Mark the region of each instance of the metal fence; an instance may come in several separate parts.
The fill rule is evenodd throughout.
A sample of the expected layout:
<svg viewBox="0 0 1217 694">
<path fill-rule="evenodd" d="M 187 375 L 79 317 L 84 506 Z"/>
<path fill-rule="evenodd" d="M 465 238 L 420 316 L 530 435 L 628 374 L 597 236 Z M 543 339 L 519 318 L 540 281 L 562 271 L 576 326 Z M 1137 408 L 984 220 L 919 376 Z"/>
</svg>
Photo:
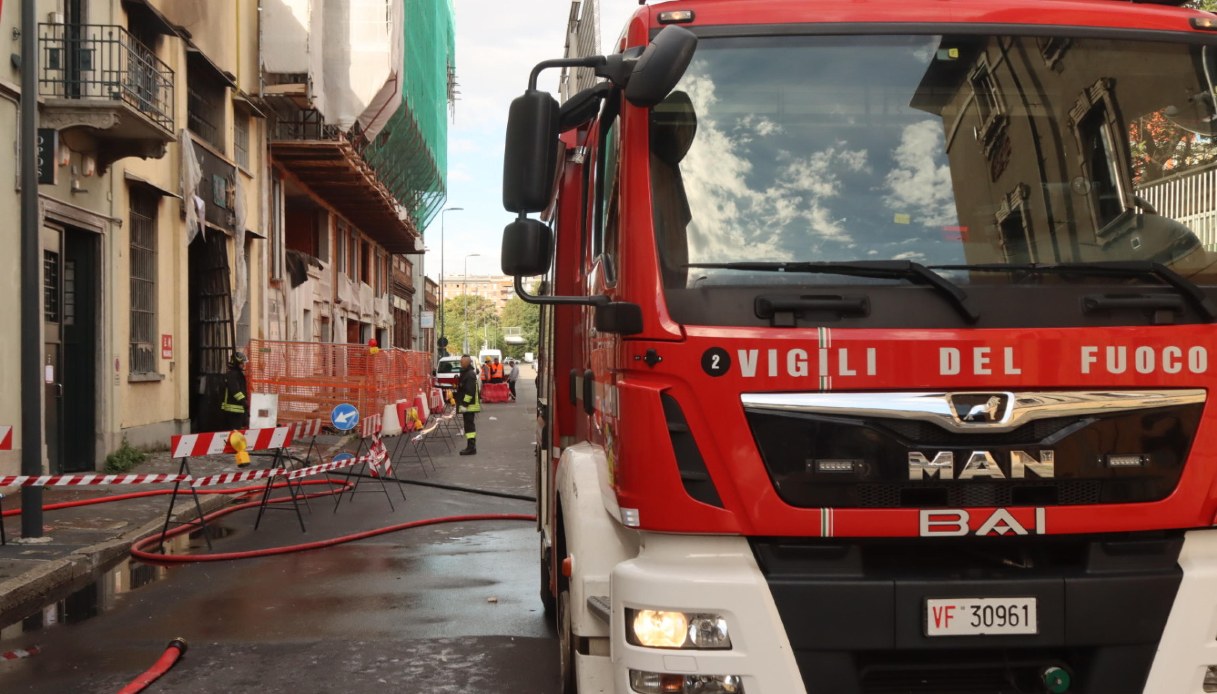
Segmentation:
<svg viewBox="0 0 1217 694">
<path fill-rule="evenodd" d="M 170 132 L 174 126 L 174 72 L 122 26 L 113 25 L 39 24 L 39 93 L 44 96 L 73 99 L 110 100 L 124 101 Z"/>
<path fill-rule="evenodd" d="M 1159 214 L 1173 219 L 1189 227 L 1200 239 L 1206 250 L 1217 251 L 1217 162 L 1153 182 L 1137 189 L 1136 193 L 1153 207 Z"/>
<path fill-rule="evenodd" d="M 411 400 L 430 385 L 431 359 L 429 353 L 394 349 L 380 350 L 374 354 L 366 345 L 252 340 L 249 347 L 249 362 L 246 370 L 250 393 L 278 394 L 278 418 L 283 422 L 328 418 L 335 405 L 346 403 L 355 406 L 363 416 L 381 414 L 385 405 L 405 399 Z"/>
</svg>

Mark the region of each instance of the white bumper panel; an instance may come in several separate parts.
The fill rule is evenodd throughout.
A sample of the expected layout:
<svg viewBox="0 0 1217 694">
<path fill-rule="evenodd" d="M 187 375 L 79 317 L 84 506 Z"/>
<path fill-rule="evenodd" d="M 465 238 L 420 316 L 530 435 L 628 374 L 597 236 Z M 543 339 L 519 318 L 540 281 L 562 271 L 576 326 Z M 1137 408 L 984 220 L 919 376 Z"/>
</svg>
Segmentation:
<svg viewBox="0 0 1217 694">
<path fill-rule="evenodd" d="M 629 670 L 706 675 L 736 675 L 742 677 L 746 694 L 802 694 L 806 691 L 778 613 L 765 580 L 756 563 L 748 542 L 742 537 L 710 537 L 641 533 L 641 554 L 616 566 L 611 573 L 612 609 L 611 646 L 613 675 L 618 694 L 630 693 Z M 731 650 L 711 651 L 649 649 L 630 645 L 626 640 L 624 608 L 661 609 L 717 613 L 726 618 L 733 646 Z"/>
<path fill-rule="evenodd" d="M 1144 694 L 1203 694 L 1202 683 L 1207 666 L 1217 665 L 1217 529 L 1187 532 L 1179 561 L 1184 574 L 1144 690 Z"/>
</svg>

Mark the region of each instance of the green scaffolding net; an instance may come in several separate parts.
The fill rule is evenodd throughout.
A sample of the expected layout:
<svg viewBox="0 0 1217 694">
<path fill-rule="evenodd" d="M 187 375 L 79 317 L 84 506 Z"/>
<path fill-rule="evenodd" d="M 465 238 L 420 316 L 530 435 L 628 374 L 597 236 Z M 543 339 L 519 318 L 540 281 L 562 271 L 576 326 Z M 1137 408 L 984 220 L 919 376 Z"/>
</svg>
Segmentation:
<svg viewBox="0 0 1217 694">
<path fill-rule="evenodd" d="M 455 68 L 454 8 L 451 0 L 405 0 L 403 103 L 363 154 L 382 181 L 406 209 L 418 229 L 424 229 L 446 200 L 448 107 L 453 97 Z"/>
</svg>

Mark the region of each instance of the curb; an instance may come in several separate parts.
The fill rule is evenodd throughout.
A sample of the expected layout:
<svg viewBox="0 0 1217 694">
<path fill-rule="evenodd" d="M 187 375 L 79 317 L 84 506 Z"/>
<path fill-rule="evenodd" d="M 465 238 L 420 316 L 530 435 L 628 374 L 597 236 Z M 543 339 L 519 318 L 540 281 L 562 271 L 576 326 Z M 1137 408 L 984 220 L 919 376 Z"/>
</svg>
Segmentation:
<svg viewBox="0 0 1217 694">
<path fill-rule="evenodd" d="M 62 558 L 48 560 L 13 578 L 0 582 L 0 627 L 9 625 L 31 614 L 47 603 L 61 599 L 88 580 L 94 579 L 104 568 L 127 555 L 135 541 L 160 530 L 165 520 L 160 516 L 135 529 L 125 531 L 118 536 L 77 550 Z M 230 495 L 207 495 L 200 500 L 203 513 L 207 514 L 228 504 L 234 497 Z M 188 508 L 174 514 L 174 520 L 184 520 L 194 516 L 194 508 Z"/>
</svg>

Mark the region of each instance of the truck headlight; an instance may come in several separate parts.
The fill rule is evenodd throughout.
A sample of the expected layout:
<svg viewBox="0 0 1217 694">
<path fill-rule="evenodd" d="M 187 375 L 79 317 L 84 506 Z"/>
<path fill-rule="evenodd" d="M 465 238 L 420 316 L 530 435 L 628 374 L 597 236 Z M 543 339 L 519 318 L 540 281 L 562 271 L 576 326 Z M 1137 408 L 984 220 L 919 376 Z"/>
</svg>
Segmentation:
<svg viewBox="0 0 1217 694">
<path fill-rule="evenodd" d="M 727 622 L 721 615 L 710 613 L 687 613 L 678 611 L 626 609 L 627 639 L 633 645 L 656 648 L 708 650 L 728 649 L 732 648 Z"/>
</svg>

